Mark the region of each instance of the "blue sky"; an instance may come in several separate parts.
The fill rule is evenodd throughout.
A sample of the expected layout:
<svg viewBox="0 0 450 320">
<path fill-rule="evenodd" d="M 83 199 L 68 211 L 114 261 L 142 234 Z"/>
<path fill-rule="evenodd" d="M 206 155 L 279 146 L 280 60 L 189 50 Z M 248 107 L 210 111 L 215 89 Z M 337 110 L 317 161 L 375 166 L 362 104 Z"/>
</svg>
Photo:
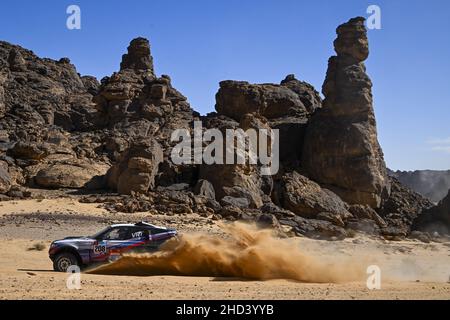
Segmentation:
<svg viewBox="0 0 450 320">
<path fill-rule="evenodd" d="M 331 0 L 214 0 L 166 1 L 142 0 L 119 1 L 115 0 L 79 1 L 54 0 L 40 1 L 16 0 L 2 2 L 0 13 L 0 39 L 24 46 L 40 56 L 52 58 L 70 57 L 80 73 L 93 75 L 100 78 L 118 70 L 121 57 L 131 39 L 141 35 L 150 39 L 157 74 L 169 74 L 175 87 L 187 96 L 192 106 L 202 114 L 213 110 L 219 81 L 227 79 L 244 80 L 257 83 L 281 81 L 287 74 L 295 73 L 297 78 L 310 82 L 320 91 L 325 75 L 328 57 L 334 53 L 332 43 L 335 37 L 335 28 L 353 16 L 367 16 L 366 8 L 373 3 L 381 8 L 382 29 L 369 31 L 371 54 L 366 64 L 374 85 L 375 109 L 377 117 L 379 136 L 388 166 L 393 169 L 411 170 L 418 169 L 450 169 L 450 0 L 389 0 L 385 1 L 345 0 L 341 1 Z M 80 5 L 82 15 L 82 30 L 68 30 L 66 26 L 66 8 L 72 4 Z"/>
</svg>

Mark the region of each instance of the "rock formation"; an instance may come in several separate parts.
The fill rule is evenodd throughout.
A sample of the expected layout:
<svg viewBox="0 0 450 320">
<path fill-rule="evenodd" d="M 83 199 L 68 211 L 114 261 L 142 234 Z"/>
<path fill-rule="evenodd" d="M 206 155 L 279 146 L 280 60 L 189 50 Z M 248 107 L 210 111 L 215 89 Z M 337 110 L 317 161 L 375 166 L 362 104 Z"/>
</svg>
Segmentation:
<svg viewBox="0 0 450 320">
<path fill-rule="evenodd" d="M 251 84 L 241 81 L 221 81 L 220 88 L 216 96 L 216 109 L 218 113 L 232 118 L 239 122 L 242 116 L 249 113 L 257 113 L 269 119 L 274 119 L 282 117 L 291 116 L 305 117 L 319 107 L 321 101 L 319 96 L 311 86 L 296 80 L 294 76 L 290 74 L 282 83 L 282 85 L 268 84 Z"/>
<path fill-rule="evenodd" d="M 381 217 L 386 221 L 387 225 L 382 231 L 383 235 L 394 238 L 400 238 L 409 234 L 415 219 L 434 206 L 431 202 L 413 191 L 402 185 L 399 181 L 394 178 L 389 178 L 391 187 L 391 193 L 389 198 L 385 200 L 379 212 Z"/>
<path fill-rule="evenodd" d="M 49 189 L 58 188 L 71 188 L 98 189 L 104 188 L 104 177 L 110 166 L 103 164 L 98 164 L 94 162 L 86 160 L 69 160 L 67 161 L 61 161 L 50 165 L 38 171 L 35 177 L 35 182 L 38 186 Z"/>
<path fill-rule="evenodd" d="M 131 192 L 141 193 L 144 194 L 155 187 L 155 177 L 158 172 L 159 165 L 163 160 L 163 150 L 157 141 L 151 138 L 136 142 L 135 142 L 124 152 L 123 152 L 119 160 L 110 170 L 107 177 L 108 181 L 108 186 L 116 190 L 121 194 L 131 194 Z"/>
<path fill-rule="evenodd" d="M 281 204 L 285 208 L 300 216 L 307 218 L 316 218 L 321 213 L 327 212 L 337 217 L 337 219 L 345 219 L 351 216 L 346 205 L 339 197 L 329 190 L 323 189 L 316 183 L 294 171 L 294 172 L 286 174 L 282 179 L 282 183 L 279 185 L 280 189 L 275 192 L 277 202 Z"/>
<path fill-rule="evenodd" d="M 383 199 L 387 198 L 389 194 L 389 185 L 382 151 L 378 142 L 371 89 L 372 85 L 363 62 L 369 56 L 368 41 L 363 18 L 355 18 L 337 28 L 337 38 L 334 43 L 335 50 L 337 55 L 330 58 L 326 77 L 322 90 L 325 97 L 322 108 L 315 113 L 310 122 L 307 129 L 302 158 L 302 164 L 309 177 L 333 190 L 347 202 L 351 204 L 366 204 L 374 208 L 380 208 Z"/>
<path fill-rule="evenodd" d="M 432 233 L 436 232 L 440 234 L 450 234 L 450 189 L 448 193 L 444 199 L 440 201 L 438 205 L 427 210 L 422 214 L 418 216 L 414 222 L 413 229 L 422 231 L 426 231 Z"/>
<path fill-rule="evenodd" d="M 121 70 L 110 77 L 104 78 L 97 94 L 94 98 L 97 109 L 105 120 L 105 125 L 111 133 L 105 146 L 112 159 L 120 162 L 120 168 L 124 167 L 122 155 L 129 147 L 134 150 L 136 146 L 130 146 L 130 142 L 135 141 L 141 143 L 143 139 L 154 139 L 163 153 L 162 164 L 155 172 L 151 169 L 149 181 L 142 184 L 138 180 L 129 181 L 127 188 L 123 184 L 112 186 L 112 181 L 119 184 L 120 180 L 109 179 L 109 186 L 116 190 L 128 194 L 132 191 L 140 191 L 154 185 L 154 179 L 158 180 L 160 184 L 169 185 L 173 183 L 182 182 L 194 183 L 192 175 L 192 168 L 187 169 L 183 166 L 174 166 L 170 159 L 170 153 L 174 143 L 170 142 L 172 131 L 176 129 L 191 129 L 193 121 L 197 115 L 190 107 L 186 98 L 172 86 L 170 77 L 165 74 L 158 78 L 153 72 L 153 61 L 148 40 L 140 38 L 131 41 L 127 54 L 122 57 Z M 136 181 L 136 186 L 131 186 L 132 182 Z M 156 158 L 159 166 L 159 153 Z M 135 171 L 142 168 L 131 168 Z M 139 175 L 132 175 L 137 179 Z"/>
<path fill-rule="evenodd" d="M 40 59 L 31 52 L 20 47 L 11 45 L 5 42 L 0 42 L 0 91 L 0 105 L 4 111 L 2 122 L 3 129 L 14 135 L 20 126 L 22 134 L 34 135 L 38 124 L 46 126 L 56 125 L 68 131 L 79 130 L 90 130 L 97 126 L 95 119 L 96 112 L 91 101 L 93 96 L 88 93 L 81 78 L 74 67 L 67 58 L 56 61 L 48 59 Z"/>
<path fill-rule="evenodd" d="M 122 60 L 120 67 L 121 71 L 128 69 L 139 71 L 145 71 L 150 73 L 154 76 L 153 59 L 150 50 L 150 45 L 148 40 L 144 38 L 137 38 L 132 40 L 128 49 L 128 53 L 123 55 Z"/>
<path fill-rule="evenodd" d="M 124 212 L 143 211 L 158 214 L 198 214 L 211 219 L 244 220 L 278 228 L 286 234 L 324 239 L 342 239 L 358 231 L 385 236 L 393 239 L 405 237 L 410 233 L 413 222 L 425 217 L 442 220 L 443 214 L 427 214 L 433 204 L 392 179 L 392 191 L 390 195 L 383 155 L 377 140 L 370 82 L 363 63 L 368 55 L 368 42 L 362 18 L 355 18 L 338 28 L 335 44 L 337 56 L 330 59 L 328 73 L 323 87 L 324 101 L 312 86 L 290 74 L 280 84 L 252 84 L 240 81 L 222 81 L 216 97 L 216 112 L 201 116 L 191 108 L 186 98 L 173 87 L 169 75 L 155 75 L 149 41 L 142 38 L 132 40 L 117 72 L 99 81 L 92 76 L 80 76 L 67 57 L 58 61 L 38 58 L 31 51 L 0 41 L 0 200 L 34 196 L 35 188 L 59 189 L 78 194 L 88 190 L 90 195 L 80 196 L 80 201 L 102 203 L 108 210 Z M 170 139 L 175 128 L 192 131 L 194 121 L 201 121 L 203 129 L 252 129 L 279 130 L 280 166 L 278 174 L 269 177 L 261 174 L 261 164 L 191 164 L 175 165 L 171 159 L 171 152 L 176 143 Z"/>
</svg>

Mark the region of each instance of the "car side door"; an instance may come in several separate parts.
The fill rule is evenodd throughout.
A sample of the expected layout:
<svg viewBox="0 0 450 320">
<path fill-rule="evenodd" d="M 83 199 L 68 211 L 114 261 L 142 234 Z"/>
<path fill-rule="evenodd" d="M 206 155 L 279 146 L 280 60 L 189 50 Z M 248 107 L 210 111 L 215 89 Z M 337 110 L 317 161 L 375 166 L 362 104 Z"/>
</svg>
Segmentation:
<svg viewBox="0 0 450 320">
<path fill-rule="evenodd" d="M 129 237 L 129 231 L 127 227 L 115 227 L 108 230 L 102 234 L 97 238 L 92 250 L 92 261 L 98 261 L 115 260 L 119 255 L 120 257 L 121 248 L 125 246 L 126 242 Z"/>
<path fill-rule="evenodd" d="M 131 227 L 117 227 L 117 231 L 111 235 L 108 239 L 105 240 L 106 242 L 107 251 L 109 252 L 108 260 L 113 261 L 118 259 L 123 253 L 127 251 L 135 245 L 131 238 Z"/>
<path fill-rule="evenodd" d="M 146 252 L 150 251 L 148 249 L 151 245 L 152 244 L 152 240 L 150 230 L 144 227 L 130 227 L 130 233 L 131 237 L 130 241 L 132 245 L 129 249 L 129 251 L 141 253 L 139 252 Z"/>
<path fill-rule="evenodd" d="M 91 260 L 94 262 L 100 262 L 108 260 L 109 254 L 108 241 L 109 239 L 114 237 L 114 235 L 118 232 L 117 228 L 109 228 L 109 229 L 105 231 L 101 234 L 96 237 L 95 240 L 96 240 L 91 250 L 90 254 L 91 256 Z"/>
</svg>

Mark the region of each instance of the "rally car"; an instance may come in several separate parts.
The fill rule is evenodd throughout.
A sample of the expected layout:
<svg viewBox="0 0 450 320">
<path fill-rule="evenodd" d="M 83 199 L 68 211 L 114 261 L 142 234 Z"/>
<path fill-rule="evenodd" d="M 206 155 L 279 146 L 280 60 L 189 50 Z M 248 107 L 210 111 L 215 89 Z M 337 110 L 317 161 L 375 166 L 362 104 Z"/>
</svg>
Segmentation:
<svg viewBox="0 0 450 320">
<path fill-rule="evenodd" d="M 81 268 L 98 263 L 110 262 L 119 258 L 123 253 L 136 252 L 155 252 L 165 242 L 170 239 L 177 236 L 177 230 L 160 227 L 144 222 L 133 224 L 120 224 L 112 225 L 92 236 L 82 237 L 68 237 L 61 240 L 57 240 L 52 243 L 49 250 L 49 256 L 53 263 L 54 271 L 65 272 L 72 264 Z"/>
</svg>

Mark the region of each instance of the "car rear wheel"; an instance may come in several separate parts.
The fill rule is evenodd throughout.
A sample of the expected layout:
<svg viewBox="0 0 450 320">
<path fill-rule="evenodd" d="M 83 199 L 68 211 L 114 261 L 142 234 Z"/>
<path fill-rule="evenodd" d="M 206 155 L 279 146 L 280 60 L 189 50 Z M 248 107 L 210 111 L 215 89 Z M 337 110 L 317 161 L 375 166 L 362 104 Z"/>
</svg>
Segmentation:
<svg viewBox="0 0 450 320">
<path fill-rule="evenodd" d="M 79 266 L 78 260 L 75 255 L 71 253 L 66 252 L 60 254 L 54 259 L 53 266 L 54 270 L 60 272 L 66 272 L 69 267 L 75 265 L 75 266 Z"/>
</svg>

